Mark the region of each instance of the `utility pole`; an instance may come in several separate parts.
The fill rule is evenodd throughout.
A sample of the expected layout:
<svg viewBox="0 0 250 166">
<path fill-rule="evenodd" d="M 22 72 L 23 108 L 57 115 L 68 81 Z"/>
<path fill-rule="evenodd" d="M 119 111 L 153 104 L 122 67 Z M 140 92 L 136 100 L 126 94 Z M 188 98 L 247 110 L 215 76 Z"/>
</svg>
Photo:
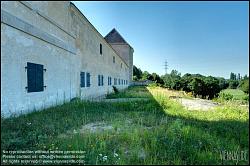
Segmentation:
<svg viewBox="0 0 250 166">
<path fill-rule="evenodd" d="M 168 63 L 166 59 L 165 62 L 165 66 L 164 64 L 165 74 L 167 74 L 168 64 L 166 63 Z"/>
</svg>

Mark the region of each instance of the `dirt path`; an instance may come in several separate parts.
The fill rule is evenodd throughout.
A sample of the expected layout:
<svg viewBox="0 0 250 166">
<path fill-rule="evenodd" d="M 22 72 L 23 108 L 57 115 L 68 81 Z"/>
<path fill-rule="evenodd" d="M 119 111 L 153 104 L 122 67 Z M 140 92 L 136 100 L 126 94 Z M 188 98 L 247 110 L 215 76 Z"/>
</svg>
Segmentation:
<svg viewBox="0 0 250 166">
<path fill-rule="evenodd" d="M 199 110 L 206 111 L 214 109 L 214 107 L 218 106 L 218 103 L 213 102 L 208 100 L 200 99 L 192 99 L 180 98 L 176 98 L 178 99 L 174 99 L 179 102 L 183 105 L 183 106 L 189 110 Z"/>
<path fill-rule="evenodd" d="M 94 101 L 107 102 L 126 102 L 131 101 L 146 100 L 150 100 L 147 98 L 117 98 L 113 99 L 102 99 L 96 100 Z"/>
</svg>

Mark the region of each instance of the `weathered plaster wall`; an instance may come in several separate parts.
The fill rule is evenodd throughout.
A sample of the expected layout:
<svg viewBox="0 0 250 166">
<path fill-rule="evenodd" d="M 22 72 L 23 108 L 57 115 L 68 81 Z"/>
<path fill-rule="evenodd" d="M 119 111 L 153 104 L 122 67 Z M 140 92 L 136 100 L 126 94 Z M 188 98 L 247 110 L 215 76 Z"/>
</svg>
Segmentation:
<svg viewBox="0 0 250 166">
<path fill-rule="evenodd" d="M 132 82 L 133 70 L 133 50 L 128 44 L 112 43 L 111 45 L 118 54 L 121 55 L 122 59 L 125 61 L 128 66 L 129 73 L 129 77 L 128 79 L 130 83 Z"/>
<path fill-rule="evenodd" d="M 71 10 L 72 24 L 70 25 L 74 25 L 72 28 L 73 33 L 77 36 L 76 40 L 77 54 L 79 56 L 81 64 L 80 70 L 84 72 L 89 72 L 91 75 L 91 87 L 80 88 L 80 92 L 82 97 L 94 97 L 109 93 L 113 90 L 112 86 L 108 85 L 108 76 L 112 77 L 112 85 L 114 82 L 114 78 L 128 80 L 128 71 L 129 73 L 128 67 L 103 38 L 100 34 L 98 34 L 94 28 L 74 6 L 72 6 Z M 98 86 L 98 74 L 104 75 L 104 86 Z M 116 85 L 120 89 L 126 88 L 128 86 L 122 85 Z M 99 49 L 100 44 L 102 44 L 102 55 L 100 54 Z M 113 63 L 113 56 L 115 56 L 115 63 Z M 123 64 L 121 68 L 121 63 Z"/>
<path fill-rule="evenodd" d="M 106 94 L 112 91 L 112 86 L 108 86 L 108 76 L 112 77 L 112 85 L 114 84 L 114 78 L 120 79 L 129 80 L 129 68 L 104 39 L 78 10 L 77 8 L 68 2 L 39 2 L 21 1 L 15 2 L 11 1 L 7 2 L 2 1 L 1 4 L 1 115 L 5 117 L 15 114 L 25 113 L 36 109 L 38 110 L 68 101 L 72 98 L 81 96 L 84 99 L 95 97 Z M 44 85 L 47 87 L 41 92 L 27 93 L 26 87 L 27 85 L 27 73 L 25 69 L 27 62 L 42 64 L 46 70 L 44 73 Z M 80 71 L 91 73 L 91 87 L 80 88 Z M 98 86 L 98 74 L 104 75 L 104 86 Z M 101 42 L 103 49 L 103 53 L 101 56 L 98 49 Z M 126 88 L 129 85 L 116 85 L 120 89 Z M 116 63 L 113 63 L 113 56 L 115 56 Z M 121 62 L 123 64 L 121 69 Z"/>
</svg>

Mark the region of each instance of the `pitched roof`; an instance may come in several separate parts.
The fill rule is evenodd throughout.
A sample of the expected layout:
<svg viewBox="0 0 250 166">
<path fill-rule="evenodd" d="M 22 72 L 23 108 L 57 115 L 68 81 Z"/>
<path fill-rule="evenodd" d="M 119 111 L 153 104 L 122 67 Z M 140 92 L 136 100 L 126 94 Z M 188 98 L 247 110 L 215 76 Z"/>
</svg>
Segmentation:
<svg viewBox="0 0 250 166">
<path fill-rule="evenodd" d="M 131 47 L 126 41 L 119 33 L 114 27 L 104 38 L 108 43 L 121 43 L 129 45 Z"/>
</svg>

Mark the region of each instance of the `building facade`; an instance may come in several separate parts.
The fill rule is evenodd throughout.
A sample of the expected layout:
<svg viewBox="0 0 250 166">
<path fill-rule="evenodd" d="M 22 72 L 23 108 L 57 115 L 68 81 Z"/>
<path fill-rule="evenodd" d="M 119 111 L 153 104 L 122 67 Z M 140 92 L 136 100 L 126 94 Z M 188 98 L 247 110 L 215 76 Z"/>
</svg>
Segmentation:
<svg viewBox="0 0 250 166">
<path fill-rule="evenodd" d="M 34 1 L 2 1 L 1 4 L 1 116 L 6 117 L 12 115 L 16 115 L 46 108 L 57 105 L 70 100 L 76 97 L 83 99 L 89 99 L 98 97 L 113 92 L 113 85 L 119 89 L 123 89 L 128 87 L 132 79 L 133 61 L 133 49 L 122 37 L 118 32 L 114 29 L 104 38 L 77 8 L 74 4 L 68 1 L 64 2 Z"/>
</svg>

